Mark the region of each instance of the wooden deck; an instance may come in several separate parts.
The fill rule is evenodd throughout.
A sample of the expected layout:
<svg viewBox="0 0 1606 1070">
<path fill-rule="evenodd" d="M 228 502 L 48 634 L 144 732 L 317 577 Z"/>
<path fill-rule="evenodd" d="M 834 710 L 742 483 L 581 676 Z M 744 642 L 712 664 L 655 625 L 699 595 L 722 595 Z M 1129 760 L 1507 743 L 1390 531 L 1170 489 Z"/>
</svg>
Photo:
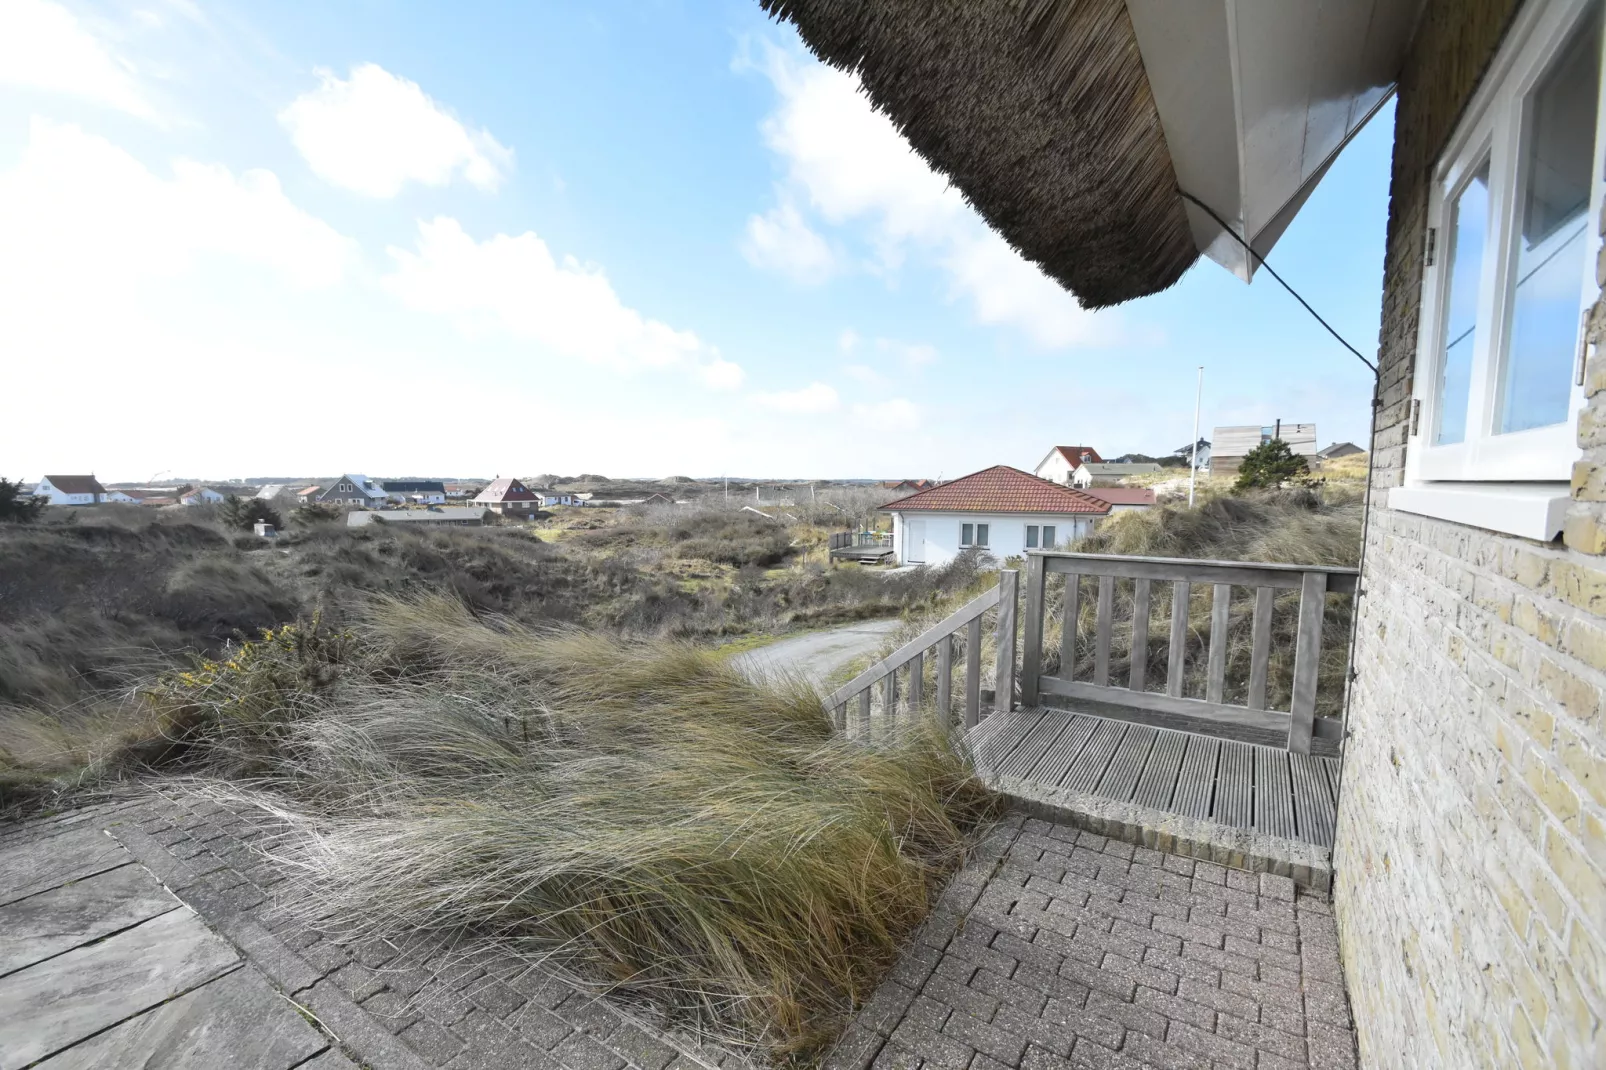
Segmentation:
<svg viewBox="0 0 1606 1070">
<path fill-rule="evenodd" d="M 977 761 L 988 781 L 1014 777 L 1048 788 L 1084 793 L 1330 849 L 1334 839 L 1338 766 L 1337 760 L 1057 709 L 1030 707 L 989 717 L 969 732 Z"/>
</svg>

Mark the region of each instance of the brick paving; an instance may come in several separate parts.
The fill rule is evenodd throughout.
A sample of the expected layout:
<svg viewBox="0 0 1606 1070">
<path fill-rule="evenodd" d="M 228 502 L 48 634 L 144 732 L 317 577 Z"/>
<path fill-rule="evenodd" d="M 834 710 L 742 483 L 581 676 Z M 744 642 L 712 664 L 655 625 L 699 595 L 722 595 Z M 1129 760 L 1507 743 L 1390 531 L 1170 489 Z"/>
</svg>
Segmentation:
<svg viewBox="0 0 1606 1070">
<path fill-rule="evenodd" d="M 1063 1070 L 1216 1070 L 1355 1070 L 1356 1049 L 1330 903 L 1281 877 L 1252 874 L 1145 849 L 1065 826 L 1015 816 L 994 830 L 971 863 L 951 884 L 904 957 L 854 1021 L 826 1062 L 826 1070 Z"/>
</svg>

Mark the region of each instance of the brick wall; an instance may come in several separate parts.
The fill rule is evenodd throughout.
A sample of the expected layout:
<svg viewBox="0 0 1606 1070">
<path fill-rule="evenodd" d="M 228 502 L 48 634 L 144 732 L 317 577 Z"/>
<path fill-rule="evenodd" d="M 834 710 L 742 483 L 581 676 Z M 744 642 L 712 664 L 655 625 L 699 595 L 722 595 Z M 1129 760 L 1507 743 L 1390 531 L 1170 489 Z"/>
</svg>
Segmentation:
<svg viewBox="0 0 1606 1070">
<path fill-rule="evenodd" d="M 1337 847 L 1335 897 L 1363 1064 L 1372 1067 L 1606 1067 L 1606 660 L 1606 499 L 1606 354 L 1593 358 L 1587 375 L 1591 399 L 1579 432 L 1586 456 L 1574 478 L 1574 502 L 1563 542 L 1547 545 L 1387 510 L 1386 491 L 1402 481 L 1421 282 L 1429 171 L 1509 22 L 1513 0 L 1430 0 L 1400 86 L 1386 271 L 1374 505 L 1370 526 Z M 1606 336 L 1606 308 L 1597 305 L 1594 330 Z"/>
</svg>

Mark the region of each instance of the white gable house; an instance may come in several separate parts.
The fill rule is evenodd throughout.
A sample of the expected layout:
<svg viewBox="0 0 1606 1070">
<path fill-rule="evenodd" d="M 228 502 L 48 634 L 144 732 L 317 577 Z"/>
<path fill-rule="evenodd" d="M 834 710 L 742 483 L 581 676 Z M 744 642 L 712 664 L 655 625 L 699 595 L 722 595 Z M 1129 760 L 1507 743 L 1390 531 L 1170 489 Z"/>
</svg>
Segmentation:
<svg viewBox="0 0 1606 1070">
<path fill-rule="evenodd" d="M 51 505 L 89 505 L 105 501 L 107 492 L 93 475 L 44 475 L 36 486 L 33 493 L 37 496 L 45 497 Z"/>
<path fill-rule="evenodd" d="M 882 509 L 892 514 L 894 554 L 902 564 L 942 564 L 970 549 L 984 550 L 1000 560 L 1032 550 L 1061 546 L 1091 533 L 1096 523 L 1111 514 L 1111 503 L 1002 464 L 891 502 Z"/>
</svg>

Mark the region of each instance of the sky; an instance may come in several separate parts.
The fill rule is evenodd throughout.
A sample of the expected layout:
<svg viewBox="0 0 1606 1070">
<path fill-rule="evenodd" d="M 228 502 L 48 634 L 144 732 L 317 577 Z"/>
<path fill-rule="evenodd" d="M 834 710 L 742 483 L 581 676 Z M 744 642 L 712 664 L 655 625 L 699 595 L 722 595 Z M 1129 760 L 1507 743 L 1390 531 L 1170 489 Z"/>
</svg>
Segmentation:
<svg viewBox="0 0 1606 1070">
<path fill-rule="evenodd" d="M 278 0 L 272 5 L 186 0 L 0 0 L 0 476 L 93 472 L 108 481 L 365 473 L 391 477 L 595 472 L 611 476 L 954 477 L 1000 462 L 1031 469 L 1054 444 L 1092 445 L 1105 455 L 1169 452 L 1191 440 L 1197 366 L 1205 366 L 1201 425 L 1315 421 L 1321 443 L 1366 438 L 1371 375 L 1264 273 L 1250 286 L 1203 260 L 1169 291 L 1094 314 L 1011 250 L 869 105 L 853 78 L 812 60 L 791 28 L 768 20 L 753 0 L 552 0 L 546 3 L 413 4 L 381 0 Z M 1393 105 L 1354 139 L 1270 256 L 1272 265 L 1369 358 L 1377 350 Z"/>
</svg>

